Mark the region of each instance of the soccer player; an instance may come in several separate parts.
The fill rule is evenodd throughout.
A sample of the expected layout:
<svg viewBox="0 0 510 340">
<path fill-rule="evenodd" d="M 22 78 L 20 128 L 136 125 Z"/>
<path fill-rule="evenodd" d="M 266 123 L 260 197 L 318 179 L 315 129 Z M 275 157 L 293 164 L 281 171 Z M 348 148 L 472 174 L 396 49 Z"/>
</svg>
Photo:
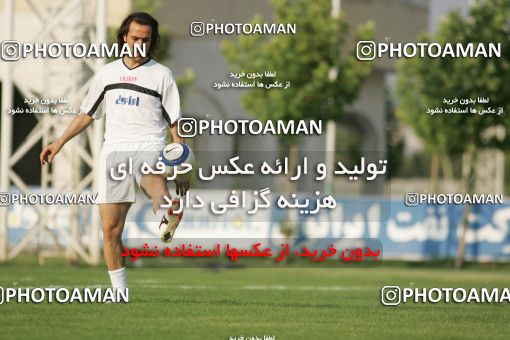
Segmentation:
<svg viewBox="0 0 510 340">
<path fill-rule="evenodd" d="M 40 155 L 41 165 L 51 162 L 67 142 L 85 129 L 96 119 L 106 116 L 104 141 L 100 156 L 98 175 L 98 194 L 96 203 L 99 207 L 102 224 L 104 244 L 104 255 L 113 289 L 127 289 L 125 259 L 121 256 L 123 249 L 121 237 L 128 211 L 135 198 L 136 182 L 141 188 L 143 193 L 152 200 L 154 214 L 162 214 L 159 230 L 161 238 L 164 242 L 170 242 L 183 213 L 175 216 L 170 209 L 178 209 L 178 200 L 172 200 L 172 207 L 167 210 L 160 208 L 165 196 L 169 194 L 166 183 L 166 178 L 157 174 L 145 174 L 140 173 L 141 165 L 146 162 L 153 167 L 166 143 L 167 128 L 169 127 L 173 142 L 185 142 L 177 133 L 177 121 L 181 115 L 178 90 L 171 71 L 151 58 L 159 45 L 158 22 L 147 13 L 137 12 L 129 15 L 122 23 L 117 33 L 118 48 L 120 52 L 124 44 L 128 45 L 133 55 L 123 57 L 102 67 L 93 78 L 89 91 L 80 108 L 80 114 L 76 116 L 58 140 L 44 148 Z M 111 169 L 117 169 L 118 165 L 129 161 L 134 171 L 124 179 L 112 174 Z M 189 188 L 189 181 L 176 181 L 176 193 L 183 196 Z M 145 48 L 146 56 L 135 55 L 134 44 Z"/>
</svg>

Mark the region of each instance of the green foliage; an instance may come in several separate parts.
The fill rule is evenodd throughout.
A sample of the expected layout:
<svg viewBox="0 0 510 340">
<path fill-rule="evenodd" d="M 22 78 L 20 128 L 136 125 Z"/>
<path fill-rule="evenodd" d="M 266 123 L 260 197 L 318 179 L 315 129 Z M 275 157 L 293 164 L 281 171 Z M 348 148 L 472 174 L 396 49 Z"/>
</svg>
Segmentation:
<svg viewBox="0 0 510 340">
<path fill-rule="evenodd" d="M 327 120 L 331 119 L 338 120 L 342 115 L 346 105 L 355 99 L 361 84 L 370 71 L 372 63 L 365 61 L 358 61 L 353 51 L 348 51 L 345 47 L 348 33 L 347 26 L 342 18 L 331 18 L 331 4 L 329 0 L 310 1 L 304 0 L 271 0 L 275 13 L 274 23 L 295 23 L 297 31 L 296 35 L 278 35 L 268 38 L 261 35 L 242 35 L 236 41 L 225 40 L 222 45 L 222 51 L 233 72 L 254 72 L 275 71 L 278 82 L 290 81 L 290 88 L 283 90 L 256 88 L 248 89 L 241 100 L 246 110 L 252 113 L 262 120 L 291 120 L 304 119 Z M 370 40 L 373 34 L 373 23 L 367 23 L 359 27 L 355 39 Z M 337 77 L 331 80 L 328 74 L 332 68 L 337 69 Z M 252 20 L 252 24 L 263 24 L 263 20 L 259 15 Z"/>
<path fill-rule="evenodd" d="M 133 9 L 136 11 L 140 11 L 148 13 L 152 15 L 154 15 L 154 14 L 158 8 L 160 8 L 161 4 L 161 0 L 134 0 L 133 3 Z"/>
<path fill-rule="evenodd" d="M 468 17 L 463 17 L 457 12 L 453 12 L 446 16 L 434 37 L 423 35 L 419 41 L 426 42 L 433 41 L 441 44 L 470 43 L 502 43 L 502 58 L 418 58 L 402 59 L 398 65 L 397 92 L 399 99 L 397 114 L 402 121 L 412 127 L 425 144 L 429 151 L 452 155 L 465 152 L 471 143 L 477 148 L 494 147 L 502 149 L 510 147 L 508 131 L 504 137 L 486 133 L 496 127 L 507 129 L 510 123 L 509 111 L 510 107 L 510 29 L 508 19 L 510 15 L 510 0 L 488 0 L 477 2 L 470 10 Z M 505 113 L 501 115 L 490 114 L 481 116 L 476 114 L 438 114 L 431 116 L 426 113 L 427 108 L 444 107 L 443 98 L 477 98 L 488 97 L 490 101 L 489 106 L 493 108 L 503 107 Z M 473 107 L 480 110 L 487 107 L 478 105 Z"/>
</svg>

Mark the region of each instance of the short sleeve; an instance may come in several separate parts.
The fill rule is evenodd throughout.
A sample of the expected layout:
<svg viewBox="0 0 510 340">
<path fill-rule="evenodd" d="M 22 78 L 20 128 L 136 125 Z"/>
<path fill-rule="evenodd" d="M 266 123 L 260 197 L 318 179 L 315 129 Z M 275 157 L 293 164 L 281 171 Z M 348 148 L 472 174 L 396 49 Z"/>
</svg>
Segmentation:
<svg viewBox="0 0 510 340">
<path fill-rule="evenodd" d="M 170 125 L 174 123 L 181 117 L 180 104 L 180 100 L 177 86 L 173 78 L 170 78 L 169 82 L 166 85 L 163 90 L 162 97 L 162 108 L 164 117 L 167 123 Z"/>
<path fill-rule="evenodd" d="M 89 89 L 86 97 L 83 101 L 80 107 L 80 112 L 86 113 L 90 116 L 95 119 L 99 119 L 103 116 L 104 110 L 104 98 L 105 94 L 104 87 L 102 83 L 101 78 L 98 72 L 93 78 Z"/>
</svg>

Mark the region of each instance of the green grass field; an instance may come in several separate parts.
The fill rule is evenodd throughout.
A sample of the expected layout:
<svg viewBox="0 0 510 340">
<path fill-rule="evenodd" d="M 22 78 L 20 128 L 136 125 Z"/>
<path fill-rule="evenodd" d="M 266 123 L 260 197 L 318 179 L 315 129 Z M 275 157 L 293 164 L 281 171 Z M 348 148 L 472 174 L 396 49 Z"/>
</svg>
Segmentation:
<svg viewBox="0 0 510 340">
<path fill-rule="evenodd" d="M 276 339 L 406 338 L 508 338 L 510 331 L 510 304 L 457 304 L 453 303 L 423 304 L 409 303 L 395 307 L 385 307 L 380 302 L 380 289 L 385 285 L 399 285 L 403 287 L 510 287 L 510 275 L 509 270 L 474 268 L 463 270 L 415 268 L 403 266 L 383 266 L 374 268 L 321 269 L 317 268 L 227 269 L 216 270 L 202 269 L 129 268 L 130 304 L 61 304 L 57 303 L 25 304 L 12 303 L 0 305 L 0 338 L 100 338 L 113 337 L 117 338 L 220 339 L 274 335 Z M 0 287 L 44 287 L 52 285 L 79 287 L 102 285 L 107 286 L 109 282 L 104 268 L 70 267 L 64 264 L 53 263 L 43 267 L 21 263 L 0 265 Z"/>
</svg>

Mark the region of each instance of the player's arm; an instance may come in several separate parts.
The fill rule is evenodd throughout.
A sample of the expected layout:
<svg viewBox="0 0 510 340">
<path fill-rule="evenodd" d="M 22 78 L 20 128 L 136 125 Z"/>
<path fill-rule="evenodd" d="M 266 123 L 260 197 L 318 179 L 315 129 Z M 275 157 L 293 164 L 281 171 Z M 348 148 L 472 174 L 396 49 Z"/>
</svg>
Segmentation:
<svg viewBox="0 0 510 340">
<path fill-rule="evenodd" d="M 185 143 L 185 139 L 178 134 L 177 129 L 177 121 L 171 125 L 170 126 L 170 131 L 172 138 L 172 142 L 177 143 Z"/>
<path fill-rule="evenodd" d="M 52 162 L 54 158 L 59 152 L 64 145 L 70 140 L 77 135 L 87 128 L 94 120 L 92 117 L 86 114 L 82 113 L 75 117 L 71 122 L 59 139 L 44 148 L 43 149 L 40 155 L 40 159 L 41 165 Z"/>
</svg>

